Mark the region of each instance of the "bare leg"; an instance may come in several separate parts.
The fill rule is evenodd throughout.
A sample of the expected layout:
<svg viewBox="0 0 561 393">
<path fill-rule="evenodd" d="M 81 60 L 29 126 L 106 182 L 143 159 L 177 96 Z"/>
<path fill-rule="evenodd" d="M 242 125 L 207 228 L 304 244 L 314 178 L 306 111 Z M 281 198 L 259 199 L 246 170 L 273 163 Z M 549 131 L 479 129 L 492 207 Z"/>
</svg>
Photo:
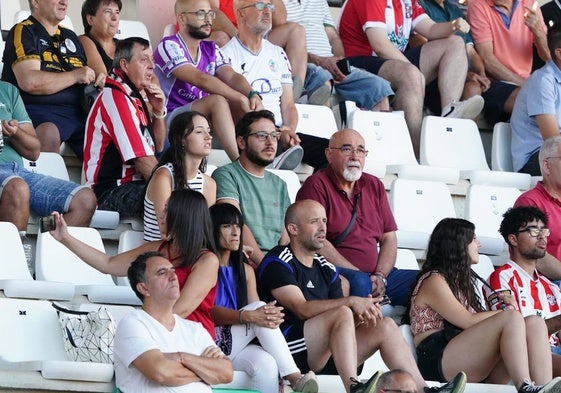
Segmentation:
<svg viewBox="0 0 561 393">
<path fill-rule="evenodd" d="M 503 109 L 505 113 L 511 114 L 513 109 L 516 98 L 520 90 L 520 88 L 516 88 L 511 94 L 506 101 L 504 105 Z"/>
<path fill-rule="evenodd" d="M 350 308 L 346 307 L 329 310 L 306 321 L 304 327 L 304 335 L 308 352 L 308 364 L 313 371 L 319 371 L 324 367 L 331 355 L 345 387 L 347 393 L 350 391 L 351 378 L 357 378 L 357 349 L 353 314 Z"/>
<path fill-rule="evenodd" d="M 418 369 L 414 358 L 409 347 L 392 318 L 385 317 L 374 326 L 360 325 L 356 331 L 356 335 L 358 354 L 358 361 L 360 365 L 377 350 L 379 349 L 383 360 L 390 370 L 395 369 L 402 369 L 408 371 L 413 377 L 417 386 L 418 391 L 422 392 L 426 385 L 423 378 Z"/>
<path fill-rule="evenodd" d="M 193 101 L 192 109 L 202 113 L 211 119 L 213 130 L 229 157 L 233 161 L 239 157 L 239 154 L 235 137 L 235 130 L 234 123 L 229 105 L 225 98 L 219 95 L 212 94 L 199 100 Z"/>
<path fill-rule="evenodd" d="M 36 133 L 41 144 L 41 151 L 48 152 L 52 152 L 59 153 L 61 144 L 60 135 L 59 131 L 57 127 L 54 123 L 47 122 L 39 125 L 36 129 Z"/>
<path fill-rule="evenodd" d="M 501 357 L 509 375 L 517 388 L 521 385 L 524 379 L 530 379 L 528 348 L 526 344 L 526 331 L 525 322 L 520 313 L 516 311 L 502 311 L 488 318 L 465 330 L 457 336 L 446 346 L 442 360 L 442 367 L 444 375 L 447 379 L 451 378 L 459 371 L 465 371 L 468 377 L 468 381 L 473 382 L 481 381 L 491 375 L 494 368 L 500 365 Z M 540 353 L 540 364 L 547 368 L 547 363 L 551 361 L 551 356 L 548 349 L 547 353 Z M 477 356 L 461 356 L 461 354 L 469 353 L 475 346 L 477 350 Z M 547 340 L 545 333 L 541 340 Z"/>
<path fill-rule="evenodd" d="M 377 103 L 376 104 L 371 110 L 374 111 L 389 111 L 390 109 L 389 99 L 386 97 L 385 97 Z"/>
<path fill-rule="evenodd" d="M 303 81 L 305 81 L 307 60 L 306 35 L 303 26 L 293 22 L 287 22 L 273 28 L 270 32 L 268 37 L 269 41 L 276 45 L 280 46 L 285 49 L 287 55 L 292 69 L 292 75 L 299 78 Z"/>
<path fill-rule="evenodd" d="M 552 363 L 549 361 L 543 361 L 544 354 L 547 354 L 546 358 L 550 359 L 550 347 L 548 337 L 547 328 L 542 318 L 535 316 L 529 316 L 524 319 L 526 327 L 526 340 L 528 349 L 528 353 L 530 376 L 537 384 L 544 384 L 548 382 L 552 379 Z"/>
<path fill-rule="evenodd" d="M 29 206 L 30 198 L 29 187 L 22 178 L 14 178 L 7 183 L 3 189 L 0 199 L 0 221 L 5 221 L 12 222 L 18 229 L 18 231 L 26 231 L 30 211 Z"/>
<path fill-rule="evenodd" d="M 90 224 L 91 218 L 96 209 L 97 201 L 95 194 L 91 189 L 86 188 L 82 189 L 73 197 L 68 210 L 64 215 L 66 221 L 68 225 L 77 226 L 87 226 Z"/>
<path fill-rule="evenodd" d="M 469 81 L 465 83 L 463 91 L 461 98 L 463 100 L 467 99 L 475 95 L 481 95 L 481 86 L 478 82 L 474 81 Z"/>
<path fill-rule="evenodd" d="M 459 37 L 454 35 L 447 38 L 427 42 L 422 48 L 420 56 L 420 64 L 419 68 L 429 83 L 438 77 L 438 84 L 441 97 L 441 103 L 442 109 L 453 101 L 460 99 L 465 83 L 467 72 L 467 58 L 464 41 Z"/>
<path fill-rule="evenodd" d="M 213 30 L 213 31 L 208 39 L 214 42 L 220 47 L 224 46 L 231 38 L 226 32 L 218 30 Z"/>
<path fill-rule="evenodd" d="M 420 145 L 420 138 L 423 113 L 423 104 L 425 92 L 425 78 L 421 72 L 413 64 L 397 60 L 387 60 L 380 68 L 378 75 L 390 82 L 395 92 L 395 98 L 393 104 L 394 109 L 403 110 L 411 138 L 414 150 L 416 156 L 419 157 Z"/>
</svg>

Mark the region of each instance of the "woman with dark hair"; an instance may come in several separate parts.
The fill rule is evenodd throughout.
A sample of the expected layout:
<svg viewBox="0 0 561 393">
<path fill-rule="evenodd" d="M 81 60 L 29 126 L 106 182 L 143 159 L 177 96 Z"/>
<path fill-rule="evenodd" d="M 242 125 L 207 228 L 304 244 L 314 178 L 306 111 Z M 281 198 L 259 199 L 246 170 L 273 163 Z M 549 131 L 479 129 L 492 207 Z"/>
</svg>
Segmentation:
<svg viewBox="0 0 561 393">
<path fill-rule="evenodd" d="M 166 228 L 162 221 L 165 204 L 173 190 L 188 188 L 202 193 L 205 197 L 209 206 L 214 204 L 216 199 L 216 183 L 211 177 L 205 174 L 207 161 L 207 157 L 210 153 L 212 145 L 212 136 L 208 119 L 201 113 L 194 111 L 188 111 L 177 115 L 171 122 L 169 132 L 169 139 L 170 145 L 160 160 L 158 165 L 148 181 L 144 200 L 144 241 L 151 241 L 158 240 L 166 237 Z"/>
<path fill-rule="evenodd" d="M 112 67 L 117 41 L 114 37 L 118 32 L 120 20 L 120 12 L 122 8 L 122 4 L 121 0 L 85 0 L 82 6 L 81 15 L 84 28 L 84 34 L 78 37 L 85 50 L 87 61 L 87 65 L 95 71 L 96 75 L 103 74 L 108 75 Z"/>
<path fill-rule="evenodd" d="M 419 369 L 425 379 L 443 381 L 451 378 L 460 371 L 465 371 L 469 382 L 507 383 L 511 379 L 519 392 L 561 392 L 561 378 L 552 380 L 552 366 L 545 322 L 536 315 L 524 320 L 513 306 L 514 298 L 507 294 L 499 294 L 503 303 L 503 311 L 484 311 L 475 289 L 475 278 L 472 274 L 471 265 L 478 262 L 480 244 L 475 235 L 475 226 L 470 222 L 462 219 L 446 218 L 439 222 L 431 235 L 426 258 L 413 290 L 409 315 L 416 348 Z"/>
<path fill-rule="evenodd" d="M 213 223 L 214 242 L 217 246 L 220 263 L 215 304 L 211 312 L 216 326 L 216 343 L 232 361 L 234 369 L 244 371 L 252 378 L 253 384 L 252 388 L 263 393 L 275 393 L 279 391 L 278 377 L 288 380 L 293 390 L 300 392 L 316 393 L 318 389 L 317 379 L 312 371 L 303 376 L 294 361 L 279 326 L 283 321 L 282 307 L 277 307 L 274 302 L 267 304 L 259 300 L 256 287 L 256 280 L 253 268 L 246 263 L 242 245 L 243 218 L 241 212 L 233 205 L 225 203 L 212 206 L 210 210 Z M 261 345 L 250 344 L 257 336 Z"/>
<path fill-rule="evenodd" d="M 170 196 L 164 213 L 166 218 L 164 222 L 167 229 L 167 240 L 148 242 L 136 248 L 114 256 L 110 256 L 80 241 L 68 233 L 66 224 L 61 214 L 55 212 L 56 229 L 50 232 L 54 238 L 62 243 L 89 265 L 104 273 L 119 276 L 126 276 L 131 262 L 139 255 L 149 251 L 160 251 L 174 266 L 181 292 L 173 312 L 187 319 L 199 322 L 207 329 L 213 338 L 215 334 L 213 321 L 210 314 L 214 303 L 219 264 L 212 232 L 212 224 L 206 200 L 202 194 L 192 190 L 183 189 L 173 191 Z"/>
</svg>

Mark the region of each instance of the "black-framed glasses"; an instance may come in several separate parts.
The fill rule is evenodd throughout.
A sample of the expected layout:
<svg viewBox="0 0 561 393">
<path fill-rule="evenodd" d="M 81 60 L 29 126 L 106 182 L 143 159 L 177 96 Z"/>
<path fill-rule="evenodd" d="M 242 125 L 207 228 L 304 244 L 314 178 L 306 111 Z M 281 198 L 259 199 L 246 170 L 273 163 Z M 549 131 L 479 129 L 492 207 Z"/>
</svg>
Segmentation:
<svg viewBox="0 0 561 393">
<path fill-rule="evenodd" d="M 365 149 L 361 147 L 355 148 L 349 145 L 342 145 L 344 146 L 336 147 L 329 147 L 330 150 L 339 150 L 342 154 L 346 156 L 350 156 L 354 154 L 359 157 L 366 157 L 368 154 L 368 150 Z"/>
<path fill-rule="evenodd" d="M 205 20 L 208 18 L 212 20 L 216 19 L 216 12 L 213 10 L 207 11 L 201 10 L 197 10 L 199 11 L 185 11 L 180 13 L 183 14 L 191 14 L 196 15 L 197 19 L 203 21 L 201 20 Z"/>
<path fill-rule="evenodd" d="M 271 4 L 272 3 L 267 3 L 260 1 L 259 1 L 252 4 L 241 7 L 238 9 L 244 9 L 248 8 L 253 7 L 258 10 L 261 11 L 265 10 L 266 7 L 271 12 L 275 11 L 275 5 Z"/>
<path fill-rule="evenodd" d="M 255 131 L 257 132 L 252 132 L 246 135 L 249 137 L 250 136 L 256 136 L 259 141 L 263 142 L 270 138 L 273 140 L 278 140 L 281 134 L 279 131 L 274 131 L 269 133 L 265 131 Z"/>
<path fill-rule="evenodd" d="M 524 232 L 528 232 L 531 237 L 537 237 L 540 235 L 546 237 L 550 236 L 550 229 L 546 227 L 540 228 L 539 228 L 535 226 L 530 226 L 515 232 L 518 234 Z"/>
</svg>

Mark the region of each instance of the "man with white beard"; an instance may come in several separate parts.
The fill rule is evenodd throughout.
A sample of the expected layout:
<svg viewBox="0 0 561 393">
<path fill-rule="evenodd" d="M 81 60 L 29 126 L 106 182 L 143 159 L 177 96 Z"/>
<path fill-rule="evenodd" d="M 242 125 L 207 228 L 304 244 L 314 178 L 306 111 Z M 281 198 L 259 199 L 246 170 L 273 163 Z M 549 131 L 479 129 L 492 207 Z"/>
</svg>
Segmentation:
<svg viewBox="0 0 561 393">
<path fill-rule="evenodd" d="M 379 296 L 387 294 L 393 304 L 406 305 L 410 302 L 411 285 L 417 274 L 415 270 L 399 270 L 394 268 L 397 250 L 396 224 L 388 202 L 384 185 L 377 177 L 362 172 L 367 154 L 363 137 L 355 129 L 345 129 L 334 133 L 325 152 L 329 166 L 307 178 L 297 195 L 297 200 L 308 199 L 317 200 L 327 211 L 327 240 L 320 252 L 327 260 L 338 266 L 340 274 L 348 280 L 350 285 L 350 295 L 359 296 Z"/>
</svg>

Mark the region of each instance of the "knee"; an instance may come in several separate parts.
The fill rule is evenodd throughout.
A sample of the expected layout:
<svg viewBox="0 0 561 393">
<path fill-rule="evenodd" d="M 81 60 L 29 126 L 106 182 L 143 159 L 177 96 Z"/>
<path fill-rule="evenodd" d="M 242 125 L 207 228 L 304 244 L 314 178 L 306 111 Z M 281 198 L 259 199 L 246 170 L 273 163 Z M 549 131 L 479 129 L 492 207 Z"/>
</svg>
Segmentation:
<svg viewBox="0 0 561 393">
<path fill-rule="evenodd" d="M 524 320 L 527 335 L 536 336 L 536 335 L 544 337 L 548 335 L 547 332 L 547 327 L 544 320 L 540 317 L 536 315 L 525 317 Z"/>
<path fill-rule="evenodd" d="M 210 112 L 219 113 L 225 110 L 229 111 L 229 107 L 228 102 L 224 96 L 217 94 L 212 94 L 206 97 L 207 105 L 206 105 Z"/>
<path fill-rule="evenodd" d="M 7 182 L 3 188 L 2 193 L 1 200 L 1 204 L 10 206 L 10 208 L 15 210 L 28 209 L 30 200 L 30 192 L 29 187 L 23 179 L 19 178 L 14 178 Z"/>
<path fill-rule="evenodd" d="M 424 91 L 424 87 L 426 82 L 424 76 L 418 68 L 412 64 L 401 62 L 404 64 L 399 66 L 401 69 L 399 73 L 401 76 L 399 80 L 398 87 L 406 87 L 406 90 L 410 92 L 413 89 L 417 91 Z"/>
<path fill-rule="evenodd" d="M 402 336 L 397 325 L 393 319 L 389 317 L 385 317 L 378 321 L 376 327 L 376 331 L 381 335 L 390 339 L 398 338 Z"/>
<path fill-rule="evenodd" d="M 212 32 L 211 39 L 220 47 L 224 46 L 230 39 L 231 38 L 226 32 L 218 30 L 216 30 Z"/>
<path fill-rule="evenodd" d="M 58 127 L 53 123 L 49 122 L 45 122 L 36 127 L 36 134 L 44 139 L 48 139 L 52 140 L 56 139 L 60 139 L 60 136 Z"/>
<path fill-rule="evenodd" d="M 94 193 L 91 189 L 87 188 L 83 188 L 73 197 L 69 207 L 69 212 L 80 212 L 83 217 L 89 222 L 95 211 L 97 206 L 97 199 Z"/>
<path fill-rule="evenodd" d="M 300 47 L 302 45 L 301 44 L 306 42 L 306 33 L 304 27 L 298 23 L 292 22 L 286 22 L 286 28 L 288 32 L 289 39 L 287 43 L 291 42 L 298 43 Z M 291 41 L 293 40 L 298 40 L 296 41 Z"/>
<path fill-rule="evenodd" d="M 478 82 L 472 81 L 468 81 L 470 82 L 466 82 L 464 88 L 462 98 L 465 99 L 469 98 L 476 95 L 480 95 L 481 93 L 481 86 Z"/>
<path fill-rule="evenodd" d="M 351 308 L 347 306 L 341 306 L 341 307 L 334 309 L 333 312 L 335 316 L 335 323 L 341 326 L 345 326 L 350 323 L 354 330 L 354 314 Z"/>
<path fill-rule="evenodd" d="M 452 51 L 456 52 L 467 61 L 467 55 L 465 47 L 465 43 L 463 39 L 460 37 L 456 35 L 451 35 L 444 40 L 448 41 L 446 43 L 446 51 Z"/>
</svg>

